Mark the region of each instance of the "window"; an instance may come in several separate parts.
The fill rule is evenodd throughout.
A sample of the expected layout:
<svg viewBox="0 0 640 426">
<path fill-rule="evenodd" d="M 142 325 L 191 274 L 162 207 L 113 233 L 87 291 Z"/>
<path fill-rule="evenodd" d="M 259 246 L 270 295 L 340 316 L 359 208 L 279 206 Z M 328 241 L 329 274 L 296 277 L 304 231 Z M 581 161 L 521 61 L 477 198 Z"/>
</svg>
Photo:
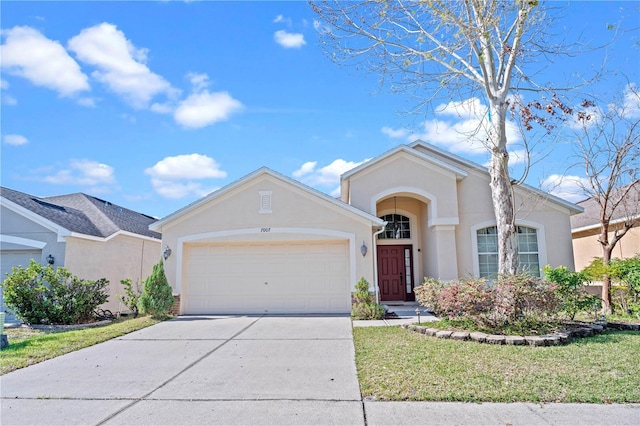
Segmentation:
<svg viewBox="0 0 640 426">
<path fill-rule="evenodd" d="M 479 276 L 490 279 L 496 278 L 498 271 L 498 248 L 497 227 L 493 226 L 477 230 L 477 244 L 479 264 Z M 516 239 L 518 247 L 518 253 L 519 269 L 530 273 L 535 276 L 540 276 L 540 270 L 537 235 L 537 229 L 523 226 L 516 226 Z"/>
<path fill-rule="evenodd" d="M 381 219 L 388 222 L 386 226 L 384 231 L 377 237 L 380 239 L 411 239 L 410 226 L 410 222 L 408 217 L 402 215 L 396 214 L 388 214 L 381 217 Z"/>
<path fill-rule="evenodd" d="M 261 214 L 272 213 L 272 198 L 271 200 L 272 191 L 259 191 L 259 213 Z"/>
</svg>

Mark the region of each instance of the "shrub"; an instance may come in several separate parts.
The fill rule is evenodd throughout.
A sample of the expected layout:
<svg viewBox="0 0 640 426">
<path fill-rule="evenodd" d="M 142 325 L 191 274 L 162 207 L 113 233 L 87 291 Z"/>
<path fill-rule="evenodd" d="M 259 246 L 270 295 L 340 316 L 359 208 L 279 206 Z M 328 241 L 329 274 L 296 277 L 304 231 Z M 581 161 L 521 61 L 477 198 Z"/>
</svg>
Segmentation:
<svg viewBox="0 0 640 426">
<path fill-rule="evenodd" d="M 504 274 L 499 276 L 496 283 L 496 310 L 497 318 L 508 323 L 519 322 L 525 324 L 529 322 L 537 322 L 554 318 L 560 311 L 560 302 L 555 294 L 556 286 L 544 280 L 524 273 Z"/>
<path fill-rule="evenodd" d="M 416 298 L 421 305 L 432 309 L 436 315 L 453 320 L 473 323 L 479 329 L 490 329 L 496 331 L 507 329 L 517 329 L 526 330 L 536 328 L 538 324 L 553 319 L 560 309 L 560 304 L 554 292 L 555 286 L 545 281 L 525 274 L 499 276 L 495 283 L 489 284 L 483 279 L 470 278 L 443 283 L 433 279 L 426 279 L 423 284 L 415 289 Z"/>
<path fill-rule="evenodd" d="M 369 283 L 362 277 L 356 284 L 356 290 L 354 293 L 354 302 L 352 306 L 351 315 L 352 318 L 358 320 L 375 320 L 384 318 L 386 312 L 383 306 L 377 303 L 376 302 L 373 296 L 369 291 Z"/>
<path fill-rule="evenodd" d="M 172 289 L 169 285 L 164 271 L 162 258 L 158 263 L 154 265 L 151 275 L 144 281 L 144 289 L 138 301 L 138 306 L 143 313 L 157 317 L 167 315 L 174 302 L 172 293 Z"/>
<path fill-rule="evenodd" d="M 124 303 L 133 313 L 135 318 L 138 314 L 138 304 L 142 291 L 140 287 L 139 283 L 136 282 L 135 289 L 131 280 L 132 279 L 127 278 L 120 281 L 124 287 L 125 291 L 125 295 L 121 296 Z"/>
<path fill-rule="evenodd" d="M 416 301 L 421 305 L 432 311 L 437 315 L 441 310 L 439 301 L 440 293 L 444 285 L 443 283 L 433 278 L 425 278 L 423 284 L 414 288 L 414 292 L 416 297 Z"/>
<path fill-rule="evenodd" d="M 556 294 L 560 302 L 561 310 L 566 313 L 569 318 L 573 320 L 578 312 L 586 311 L 593 312 L 597 310 L 600 305 L 600 298 L 594 295 L 590 295 L 584 287 L 584 283 L 589 280 L 586 273 L 569 271 L 566 267 L 563 266 L 553 269 L 548 266 L 543 267 L 545 278 L 556 285 Z"/>
<path fill-rule="evenodd" d="M 620 304 L 624 313 L 640 318 L 640 254 L 634 257 L 625 259 L 612 259 L 610 266 L 611 275 L 614 280 L 619 281 L 624 291 L 624 295 Z"/>
<path fill-rule="evenodd" d="M 592 262 L 582 271 L 592 280 L 602 280 L 604 275 L 608 274 L 614 284 L 611 289 L 613 306 L 614 311 L 640 318 L 640 254 L 631 258 L 623 259 L 615 258 L 611 260 L 609 265 L 605 267 L 601 258 L 594 258 Z"/>
<path fill-rule="evenodd" d="M 30 324 L 75 324 L 92 320 L 94 309 L 108 300 L 107 289 L 109 282 L 103 278 L 95 281 L 89 280 L 82 280 L 70 273 L 67 268 L 59 267 L 54 270 L 51 265 L 43 266 L 32 260 L 27 268 L 15 267 L 3 283 L 4 295 L 8 307 L 15 311 L 17 316 L 23 321 Z"/>
</svg>

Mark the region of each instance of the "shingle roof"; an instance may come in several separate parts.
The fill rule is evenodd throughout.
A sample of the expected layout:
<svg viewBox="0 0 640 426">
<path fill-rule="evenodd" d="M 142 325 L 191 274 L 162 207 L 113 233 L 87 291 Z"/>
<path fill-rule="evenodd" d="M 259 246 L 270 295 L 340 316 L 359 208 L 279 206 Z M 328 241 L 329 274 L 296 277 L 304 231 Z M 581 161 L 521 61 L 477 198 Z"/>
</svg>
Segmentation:
<svg viewBox="0 0 640 426">
<path fill-rule="evenodd" d="M 37 197 L 0 186 L 2 197 L 70 231 L 92 236 L 105 238 L 119 231 L 124 231 L 159 239 L 161 238 L 161 234 L 149 230 L 148 226 L 157 220 L 152 217 L 124 208 L 101 199 L 80 193 L 49 197 Z"/>
<path fill-rule="evenodd" d="M 584 208 L 584 212 L 580 214 L 575 215 L 570 218 L 572 229 L 576 229 L 600 225 L 600 207 L 595 196 L 576 203 L 576 204 Z M 610 220 L 614 221 L 624 219 L 631 217 L 637 217 L 640 213 L 640 181 L 636 181 L 632 186 L 624 201 L 614 212 Z M 619 190 L 627 188 L 625 187 Z"/>
</svg>

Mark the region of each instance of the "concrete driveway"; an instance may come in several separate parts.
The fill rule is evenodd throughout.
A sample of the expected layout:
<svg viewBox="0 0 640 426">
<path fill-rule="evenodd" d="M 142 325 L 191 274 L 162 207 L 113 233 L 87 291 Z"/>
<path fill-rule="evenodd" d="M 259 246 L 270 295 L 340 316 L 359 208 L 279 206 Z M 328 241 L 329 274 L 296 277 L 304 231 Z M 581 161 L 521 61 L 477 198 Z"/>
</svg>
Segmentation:
<svg viewBox="0 0 640 426">
<path fill-rule="evenodd" d="M 2 399 L 0 421 L 2 425 L 26 424 L 30 425 L 167 424 L 365 424 L 354 359 L 351 325 L 349 317 L 231 317 L 180 317 L 113 340 L 4 375 L 0 380 Z"/>
<path fill-rule="evenodd" d="M 0 425 L 218 425 L 365 425 L 373 426 L 382 425 L 498 425 L 503 424 L 526 425 L 600 425 L 605 424 L 640 425 L 640 404 L 480 404 L 433 402 L 392 402 L 361 400 L 355 365 L 351 323 L 348 317 L 221 317 L 180 317 L 125 336 L 10 373 L 0 377 Z"/>
</svg>

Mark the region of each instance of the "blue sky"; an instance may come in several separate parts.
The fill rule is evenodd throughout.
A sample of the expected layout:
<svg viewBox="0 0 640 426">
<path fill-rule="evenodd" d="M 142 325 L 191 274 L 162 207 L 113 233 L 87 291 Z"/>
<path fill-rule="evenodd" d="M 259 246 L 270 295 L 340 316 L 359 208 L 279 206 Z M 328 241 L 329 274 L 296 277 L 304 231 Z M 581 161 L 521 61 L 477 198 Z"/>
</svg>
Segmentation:
<svg viewBox="0 0 640 426">
<path fill-rule="evenodd" d="M 376 76 L 333 64 L 319 47 L 313 12 L 306 2 L 99 2 L 2 2 L 1 181 L 3 186 L 42 197 L 81 191 L 150 215 L 162 217 L 264 165 L 335 196 L 341 173 L 394 147 L 420 138 L 483 165 L 486 155 L 461 142 L 457 130 L 469 124 L 464 112 L 483 108 L 482 100 L 455 99 L 419 116 L 400 114 L 413 106 L 409 97 L 381 91 Z M 638 2 L 572 2 L 559 23 L 558 32 L 593 47 L 611 38 L 610 23 L 625 30 L 608 52 L 608 79 L 587 88 L 592 94 L 624 93 L 627 82 L 615 73 L 624 73 L 631 84 L 640 83 L 639 12 Z M 566 172 L 571 152 L 570 142 L 550 140 L 540 145 L 544 160 L 536 163 L 526 182 L 536 187 Z M 604 51 L 560 60 L 546 73 L 563 77 L 596 66 L 603 61 Z M 579 198 L 569 179 L 557 193 L 576 202 Z M 583 177 L 577 169 L 570 172 L 578 179 Z M 516 155 L 514 165 L 517 177 L 518 160 Z"/>
</svg>

